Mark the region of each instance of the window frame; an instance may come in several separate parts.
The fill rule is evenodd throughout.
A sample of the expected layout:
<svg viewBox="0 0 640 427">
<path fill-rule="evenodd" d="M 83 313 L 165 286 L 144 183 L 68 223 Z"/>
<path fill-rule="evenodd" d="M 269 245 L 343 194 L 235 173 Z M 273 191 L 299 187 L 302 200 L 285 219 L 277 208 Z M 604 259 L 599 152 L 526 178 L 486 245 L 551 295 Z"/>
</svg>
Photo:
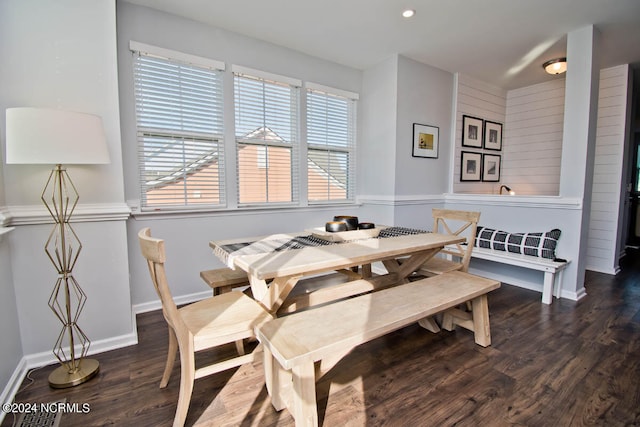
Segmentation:
<svg viewBox="0 0 640 427">
<path fill-rule="evenodd" d="M 217 152 L 220 163 L 217 183 L 219 203 L 148 204 L 145 200 L 143 182 L 144 169 L 141 154 L 141 132 L 167 137 L 176 137 L 176 132 L 164 134 L 156 128 L 152 129 L 144 129 L 139 126 L 137 108 L 138 104 L 135 86 L 136 75 L 133 69 L 133 109 L 136 110 L 133 120 L 133 130 L 135 134 L 137 160 L 136 165 L 136 190 L 141 199 L 128 201 L 135 216 L 154 216 L 158 215 L 181 216 L 205 215 L 211 213 L 232 215 L 234 211 L 256 211 L 277 209 L 296 211 L 324 206 L 345 205 L 357 205 L 356 194 L 356 154 L 358 121 L 357 102 L 360 96 L 356 93 L 293 78 L 236 65 L 226 64 L 224 62 L 133 41 L 128 44 L 132 55 L 132 67 L 135 67 L 135 55 L 145 55 L 197 67 L 210 68 L 220 73 L 222 99 L 221 103 L 222 129 L 216 136 Z M 243 203 L 239 202 L 240 192 L 237 174 L 239 169 L 235 114 L 236 109 L 235 90 L 235 73 L 245 73 L 251 76 L 288 84 L 296 87 L 296 144 L 291 144 L 291 202 Z M 354 101 L 353 121 L 352 125 L 353 135 L 351 149 L 340 149 L 333 146 L 334 151 L 347 153 L 349 160 L 349 181 L 346 199 L 309 200 L 309 150 L 326 149 L 321 145 L 309 144 L 307 140 L 307 90 L 323 91 L 335 96 L 344 96 Z M 203 136 L 198 133 L 183 132 L 182 137 L 198 139 Z M 279 146 L 278 141 L 271 141 L 270 146 Z M 255 141 L 244 141 L 244 143 L 255 143 Z M 188 195 L 183 200 L 188 201 Z"/>
<path fill-rule="evenodd" d="M 224 128 L 224 78 L 225 64 L 222 62 L 131 41 L 134 88 L 135 124 L 138 161 L 138 179 L 139 209 L 143 211 L 171 210 L 175 211 L 208 210 L 225 208 L 227 201 Z M 191 107 L 192 111 L 185 122 L 185 116 L 172 111 L 171 102 L 178 102 L 181 110 L 188 103 L 184 94 L 154 98 L 151 91 L 141 83 L 145 73 L 149 73 L 151 68 L 156 65 L 161 67 L 163 63 L 169 64 L 166 69 L 158 68 L 171 75 L 170 67 L 196 71 L 210 78 L 217 90 L 212 92 L 200 91 L 198 95 L 207 93 L 211 94 L 213 109 L 206 111 L 205 115 L 220 117 L 209 124 L 209 130 L 205 124 L 201 130 L 197 130 L 197 120 L 203 118 L 196 111 L 200 105 Z M 167 175 L 175 175 L 175 203 L 168 202 L 158 203 L 148 202 L 153 185 L 148 178 L 145 165 L 154 161 L 150 154 L 164 150 L 184 152 L 182 161 L 167 162 L 161 155 L 157 161 L 159 170 L 172 168 L 176 171 Z M 212 158 L 216 159 L 215 173 L 206 179 L 186 178 L 193 173 L 198 173 L 198 167 Z M 218 202 L 189 202 L 199 198 L 194 195 L 202 190 L 216 198 Z M 158 126 L 151 124 L 156 119 L 162 120 L 168 118 L 178 120 L 181 124 Z M 201 146 L 208 143 L 212 145 L 211 158 Z M 182 196 L 178 197 L 180 184 L 184 187 Z M 185 124 L 189 119 L 195 120 L 191 125 Z M 203 101 L 196 99 L 192 101 L 195 105 Z M 166 190 L 169 195 L 160 197 L 171 198 L 170 190 Z M 203 189 L 199 189 L 198 181 L 203 183 Z M 193 191 L 194 197 L 189 197 L 189 191 Z M 139 61 L 148 61 L 146 65 Z M 202 83 L 196 77 L 195 82 Z M 160 87 L 162 83 L 154 82 Z M 147 112 L 142 112 L 145 107 Z"/>
<path fill-rule="evenodd" d="M 356 194 L 356 177 L 357 173 L 356 162 L 357 136 L 357 111 L 359 96 L 357 93 L 331 87 L 311 82 L 305 82 L 305 99 L 306 101 L 305 118 L 306 154 L 305 171 L 308 178 L 309 172 L 309 168 L 308 164 L 310 160 L 309 151 L 325 151 L 329 153 L 333 152 L 347 154 L 346 178 L 347 182 L 345 186 L 346 197 L 339 199 L 323 199 L 311 200 L 309 196 L 310 189 L 308 179 L 306 183 L 307 187 L 307 204 L 312 205 L 341 204 L 346 203 L 355 203 Z M 347 141 L 346 146 L 342 147 L 336 145 L 324 144 L 318 144 L 309 142 L 309 118 L 310 116 L 309 111 L 310 107 L 309 96 L 311 94 L 342 99 L 347 103 L 347 118 L 345 118 L 348 127 L 347 132 Z M 329 173 L 330 179 L 333 178 Z M 325 124 L 327 128 L 329 124 Z"/>
<path fill-rule="evenodd" d="M 266 72 L 232 64 L 234 103 L 234 148 L 236 155 L 236 184 L 237 192 L 236 201 L 238 209 L 257 207 L 277 207 L 300 206 L 300 165 L 298 159 L 301 146 L 300 128 L 301 116 L 301 94 L 302 80 Z M 240 146 L 245 148 L 249 146 L 264 147 L 265 153 L 269 153 L 269 148 L 284 148 L 289 150 L 289 158 L 290 200 L 282 201 L 270 201 L 269 174 L 269 155 L 266 154 L 266 168 L 255 167 L 265 174 L 264 184 L 266 185 L 265 201 L 247 200 L 241 200 L 243 184 L 241 180 L 241 171 L 242 163 L 241 159 Z M 268 85 L 272 90 L 285 89 L 290 90 L 289 105 L 289 111 L 284 103 L 280 105 L 289 117 L 288 134 L 290 141 L 255 137 L 247 137 L 255 132 L 264 132 L 268 129 L 274 136 L 279 136 L 278 132 L 267 121 L 265 115 L 267 101 L 278 101 L 274 98 L 264 98 L 266 90 L 262 92 L 263 102 L 261 106 L 263 113 L 263 118 L 258 114 L 240 117 L 239 111 L 248 108 L 250 104 L 239 104 L 240 91 L 249 89 L 239 87 L 239 83 L 262 85 L 265 89 Z M 262 121 L 256 129 L 247 128 L 244 133 L 240 129 L 252 121 L 262 118 Z M 260 100 L 258 96 L 251 99 L 247 98 L 248 102 Z"/>
</svg>

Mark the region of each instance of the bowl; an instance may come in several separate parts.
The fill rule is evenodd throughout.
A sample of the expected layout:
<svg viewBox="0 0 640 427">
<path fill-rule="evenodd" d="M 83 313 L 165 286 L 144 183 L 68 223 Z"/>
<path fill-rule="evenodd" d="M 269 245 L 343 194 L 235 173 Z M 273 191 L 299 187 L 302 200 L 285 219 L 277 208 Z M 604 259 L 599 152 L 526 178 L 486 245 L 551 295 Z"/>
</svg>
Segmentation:
<svg viewBox="0 0 640 427">
<path fill-rule="evenodd" d="M 341 215 L 339 216 L 334 216 L 334 221 L 344 222 L 346 224 L 347 230 L 354 230 L 358 229 L 358 217 L 354 216 Z"/>
<path fill-rule="evenodd" d="M 375 228 L 375 224 L 374 223 L 366 222 L 361 222 L 363 223 L 359 223 L 358 228 L 359 229 L 363 230 L 368 229 L 373 229 Z"/>
<path fill-rule="evenodd" d="M 328 232 L 336 232 L 347 231 L 347 225 L 345 222 L 341 221 L 330 221 L 325 224 L 325 230 Z"/>
</svg>

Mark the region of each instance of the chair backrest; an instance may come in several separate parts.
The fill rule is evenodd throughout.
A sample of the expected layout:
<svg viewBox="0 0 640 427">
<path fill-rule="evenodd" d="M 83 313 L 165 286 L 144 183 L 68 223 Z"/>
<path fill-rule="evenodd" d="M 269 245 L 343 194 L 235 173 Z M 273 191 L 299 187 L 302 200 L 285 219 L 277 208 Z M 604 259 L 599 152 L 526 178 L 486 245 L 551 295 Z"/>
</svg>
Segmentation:
<svg viewBox="0 0 640 427">
<path fill-rule="evenodd" d="M 477 226 L 480 216 L 480 212 L 465 211 L 441 209 L 433 208 L 432 215 L 434 220 L 433 231 L 444 234 L 449 234 L 466 237 L 466 245 L 460 244 L 453 245 L 443 249 L 440 253 L 454 256 L 460 258 L 462 266 L 461 271 L 467 272 L 477 231 Z"/>
<path fill-rule="evenodd" d="M 139 231 L 138 235 L 141 251 L 143 256 L 147 261 L 150 274 L 154 287 L 161 301 L 164 316 L 168 324 L 174 329 L 183 327 L 183 323 L 170 291 L 166 277 L 165 266 L 166 256 L 165 251 L 164 240 L 151 237 L 151 233 L 150 228 L 146 227 Z"/>
</svg>

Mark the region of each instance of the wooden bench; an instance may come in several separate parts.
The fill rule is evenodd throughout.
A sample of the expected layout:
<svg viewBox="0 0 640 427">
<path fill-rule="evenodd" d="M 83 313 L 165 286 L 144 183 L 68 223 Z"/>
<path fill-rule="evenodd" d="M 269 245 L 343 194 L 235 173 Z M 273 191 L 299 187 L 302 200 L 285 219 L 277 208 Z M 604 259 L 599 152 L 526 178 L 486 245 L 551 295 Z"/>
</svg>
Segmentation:
<svg viewBox="0 0 640 427">
<path fill-rule="evenodd" d="M 268 322 L 257 329 L 256 335 L 264 347 L 265 382 L 275 410 L 288 408 L 294 417 L 296 426 L 317 426 L 318 420 L 316 405 L 315 382 L 356 346 L 416 322 L 425 327 L 421 320 L 444 311 L 443 327 L 452 329 L 456 324 L 474 331 L 475 342 L 484 347 L 491 344 L 487 293 L 500 287 L 500 282 L 457 271 L 440 275 L 401 285 L 289 315 Z M 454 307 L 472 300 L 472 313 L 467 313 Z"/>
<path fill-rule="evenodd" d="M 245 271 L 239 269 L 235 270 L 228 268 L 220 268 L 218 269 L 206 270 L 200 272 L 200 277 L 213 289 L 213 296 L 224 293 L 229 292 L 234 288 L 242 286 L 248 286 L 249 282 L 247 274 Z"/>
<path fill-rule="evenodd" d="M 542 295 L 542 303 L 551 305 L 553 296 L 560 297 L 560 293 L 562 286 L 562 272 L 570 261 L 560 262 L 545 258 L 483 248 L 474 247 L 472 251 L 471 257 L 490 261 L 544 272 L 544 277 Z M 493 278 L 500 280 L 502 278 L 493 274 Z M 508 284 L 508 279 L 503 281 Z M 475 269 L 474 272 L 481 273 Z"/>
</svg>

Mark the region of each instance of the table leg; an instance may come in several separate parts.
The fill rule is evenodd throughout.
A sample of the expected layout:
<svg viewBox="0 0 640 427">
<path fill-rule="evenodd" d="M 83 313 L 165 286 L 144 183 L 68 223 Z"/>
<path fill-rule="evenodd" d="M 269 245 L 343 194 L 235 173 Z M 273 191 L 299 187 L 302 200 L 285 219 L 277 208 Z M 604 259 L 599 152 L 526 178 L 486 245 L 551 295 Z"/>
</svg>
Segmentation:
<svg viewBox="0 0 640 427">
<path fill-rule="evenodd" d="M 248 276 L 251 287 L 252 297 L 257 301 L 262 301 L 268 293 L 268 288 L 265 280 L 258 279 L 250 274 Z"/>
<path fill-rule="evenodd" d="M 364 279 L 368 279 L 372 277 L 372 273 L 371 264 L 363 264 L 362 267 L 362 276 Z"/>
<path fill-rule="evenodd" d="M 296 426 L 305 426 L 318 427 L 318 416 L 317 412 L 315 374 L 314 363 L 311 361 L 293 367 L 293 387 L 294 391 L 293 395 L 292 408 Z"/>
<path fill-rule="evenodd" d="M 383 264 L 388 271 L 398 273 L 399 277 L 400 277 L 399 284 L 408 282 L 407 277 L 419 269 L 420 266 L 430 259 L 443 248 L 436 248 L 419 252 L 418 252 L 403 260 L 401 264 L 395 259 L 382 260 Z"/>
<path fill-rule="evenodd" d="M 301 276 L 292 276 L 278 277 L 271 281 L 268 287 L 265 280 L 258 279 L 250 275 L 250 280 L 252 292 L 254 299 L 261 303 L 269 312 L 274 313 L 278 310 L 297 282 L 300 280 Z"/>
</svg>

